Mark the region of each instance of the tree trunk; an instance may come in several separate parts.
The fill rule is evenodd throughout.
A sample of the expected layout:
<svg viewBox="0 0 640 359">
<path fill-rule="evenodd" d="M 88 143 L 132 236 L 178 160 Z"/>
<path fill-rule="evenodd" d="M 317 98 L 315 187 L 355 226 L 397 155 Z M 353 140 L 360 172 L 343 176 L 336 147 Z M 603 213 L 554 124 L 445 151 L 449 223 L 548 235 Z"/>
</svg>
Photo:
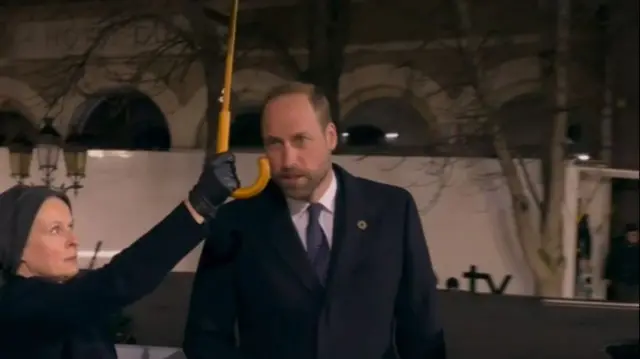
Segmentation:
<svg viewBox="0 0 640 359">
<path fill-rule="evenodd" d="M 548 201 L 545 205 L 546 220 L 544 231 L 546 240 L 542 246 L 551 253 L 557 253 L 560 257 L 562 254 L 562 241 L 557 241 L 562 231 L 562 205 L 564 197 L 564 189 L 566 146 L 566 134 L 568 122 L 568 101 L 569 91 L 568 70 L 570 51 L 571 0 L 559 0 L 558 5 L 556 67 L 556 88 L 555 93 L 556 107 L 549 151 L 550 179 L 548 189 Z"/>
<path fill-rule="evenodd" d="M 555 224 L 561 223 L 561 213 L 562 203 L 553 202 L 558 206 L 550 211 L 551 215 L 557 216 L 544 233 L 541 227 L 535 220 L 532 211 L 537 206 L 527 193 L 527 188 L 521 174 L 518 170 L 514 156 L 508 145 L 508 141 L 499 123 L 491 118 L 497 111 L 493 104 L 488 101 L 486 73 L 483 65 L 480 44 L 482 40 L 475 36 L 472 30 L 472 24 L 467 0 L 454 0 L 454 5 L 459 16 L 460 30 L 461 35 L 466 41 L 462 44 L 463 52 L 467 57 L 465 62 L 470 69 L 469 75 L 472 81 L 478 103 L 483 109 L 489 118 L 489 127 L 493 145 L 508 189 L 511 195 L 513 216 L 517 232 L 517 236 L 527 262 L 535 278 L 537 295 L 559 296 L 561 288 L 562 271 L 560 270 L 562 263 L 562 248 L 557 246 L 561 233 Z M 564 133 L 559 137 L 558 126 L 566 125 L 566 115 L 555 122 L 556 126 L 552 143 L 552 153 L 555 164 L 560 163 L 560 168 L 554 166 L 554 186 L 551 190 L 554 199 L 562 199 L 563 183 Z M 563 140 L 558 142 L 558 137 Z"/>
<path fill-rule="evenodd" d="M 534 220 L 533 214 L 531 211 L 534 207 L 532 201 L 527 194 L 525 187 L 518 171 L 513 157 L 509 151 L 504 134 L 497 132 L 493 134 L 494 146 L 503 175 L 504 175 L 507 187 L 511 195 L 513 217 L 516 228 L 519 243 L 523 251 L 527 262 L 533 274 L 539 280 L 553 275 L 552 270 L 549 265 L 549 261 L 545 260 L 546 256 L 541 247 L 542 242 L 543 242 L 539 225 Z"/>
<path fill-rule="evenodd" d="M 194 1 L 188 1 L 184 3 L 183 14 L 189 22 L 191 28 L 198 47 L 200 63 L 203 69 L 207 91 L 207 107 L 205 113 L 206 128 L 207 134 L 206 153 L 215 153 L 216 148 L 217 130 L 219 112 L 221 107 L 220 98 L 223 80 L 224 70 L 222 39 L 218 36 L 217 23 L 208 19 L 206 15 L 205 7 L 200 2 Z"/>
<path fill-rule="evenodd" d="M 350 2 L 341 0 L 313 0 L 309 2 L 308 13 L 309 18 L 308 37 L 308 63 L 306 72 L 303 76 L 304 80 L 309 81 L 321 89 L 329 102 L 331 117 L 335 123 L 339 125 L 340 119 L 339 85 L 344 63 L 344 51 L 348 38 L 348 28 L 350 17 Z"/>
<path fill-rule="evenodd" d="M 544 218 L 541 248 L 542 258 L 551 270 L 551 276 L 538 278 L 544 285 L 544 290 L 550 290 L 555 288 L 556 292 L 545 292 L 544 295 L 561 295 L 561 286 L 565 268 L 563 232 L 563 210 L 565 183 L 566 135 L 568 120 L 569 83 L 568 72 L 570 57 L 571 6 L 571 0 L 560 0 L 557 4 L 557 30 L 555 76 L 555 101 L 556 107 L 549 147 L 548 156 L 549 181 L 545 190 L 547 194 L 547 200 L 543 207 L 544 213 Z"/>
<path fill-rule="evenodd" d="M 541 278 L 537 278 L 535 281 L 535 289 L 536 295 L 546 298 L 557 298 L 561 296 L 562 292 L 563 280 L 564 278 L 562 272 L 557 272 L 552 275 L 547 277 Z"/>
<path fill-rule="evenodd" d="M 548 205 L 551 201 L 549 189 L 552 183 L 551 140 L 553 129 L 555 111 L 559 109 L 555 108 L 556 98 L 555 100 L 556 86 L 555 79 L 557 74 L 555 66 L 557 63 L 557 44 L 556 27 L 553 23 L 557 24 L 557 0 L 540 0 L 538 4 L 539 12 L 539 19 L 538 24 L 540 32 L 539 52 L 540 68 L 540 79 L 542 91 L 545 95 L 545 105 L 548 110 L 545 114 L 549 117 L 543 123 L 547 124 L 545 131 L 545 140 L 540 144 L 541 178 L 543 189 L 541 218 L 539 231 L 544 231 L 547 222 L 548 212 Z"/>
</svg>

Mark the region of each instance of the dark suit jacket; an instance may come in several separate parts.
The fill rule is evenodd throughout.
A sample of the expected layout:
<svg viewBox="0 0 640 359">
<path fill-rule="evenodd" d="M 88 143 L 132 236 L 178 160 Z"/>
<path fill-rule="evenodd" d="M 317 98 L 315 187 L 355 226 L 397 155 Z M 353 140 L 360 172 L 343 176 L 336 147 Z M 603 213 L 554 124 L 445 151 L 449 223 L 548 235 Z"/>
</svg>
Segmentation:
<svg viewBox="0 0 640 359">
<path fill-rule="evenodd" d="M 416 205 L 411 195 L 404 189 L 352 176 L 338 166 L 334 166 L 338 183 L 331 261 L 326 288 L 321 285 L 308 261 L 304 248 L 292 222 L 283 194 L 272 184 L 262 194 L 249 200 L 235 201 L 222 208 L 212 229 L 217 237 L 206 242 L 194 283 L 183 351 L 190 359 L 444 359 L 444 341 L 436 303 L 436 282 Z M 226 233 L 225 241 L 220 240 L 221 233 Z"/>
</svg>

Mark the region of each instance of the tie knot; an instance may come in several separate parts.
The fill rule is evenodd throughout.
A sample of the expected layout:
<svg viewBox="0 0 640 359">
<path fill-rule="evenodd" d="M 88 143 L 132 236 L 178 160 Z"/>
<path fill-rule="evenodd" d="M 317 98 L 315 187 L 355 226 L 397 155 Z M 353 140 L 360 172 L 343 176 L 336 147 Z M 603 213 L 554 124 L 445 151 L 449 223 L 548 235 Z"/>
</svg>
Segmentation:
<svg viewBox="0 0 640 359">
<path fill-rule="evenodd" d="M 308 208 L 309 217 L 310 221 L 317 221 L 321 212 L 323 208 L 323 205 L 319 203 L 310 203 L 309 207 Z"/>
</svg>

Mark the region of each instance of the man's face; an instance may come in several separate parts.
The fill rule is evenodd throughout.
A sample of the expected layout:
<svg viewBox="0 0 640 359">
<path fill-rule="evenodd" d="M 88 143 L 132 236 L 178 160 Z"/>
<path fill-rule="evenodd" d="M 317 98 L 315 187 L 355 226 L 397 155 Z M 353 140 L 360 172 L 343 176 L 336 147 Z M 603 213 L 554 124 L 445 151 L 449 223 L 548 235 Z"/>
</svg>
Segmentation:
<svg viewBox="0 0 640 359">
<path fill-rule="evenodd" d="M 636 229 L 635 231 L 629 231 L 626 236 L 628 241 L 633 244 L 637 244 L 639 239 L 639 233 Z"/>
<path fill-rule="evenodd" d="M 266 104 L 262 117 L 262 133 L 267 157 L 269 161 L 274 181 L 280 186 L 287 197 L 302 200 L 309 200 L 314 191 L 326 176 L 331 167 L 331 152 L 335 149 L 337 142 L 336 127 L 330 123 L 326 127 L 322 126 L 314 109 L 306 95 L 302 94 L 290 94 L 276 98 Z"/>
</svg>

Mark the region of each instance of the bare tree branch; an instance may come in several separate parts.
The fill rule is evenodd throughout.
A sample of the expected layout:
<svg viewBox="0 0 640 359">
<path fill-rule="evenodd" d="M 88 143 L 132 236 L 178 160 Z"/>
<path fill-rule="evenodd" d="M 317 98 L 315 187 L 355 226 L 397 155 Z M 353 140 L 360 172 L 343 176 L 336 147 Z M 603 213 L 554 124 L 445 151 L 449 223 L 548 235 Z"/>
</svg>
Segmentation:
<svg viewBox="0 0 640 359">
<path fill-rule="evenodd" d="M 296 76 L 300 74 L 302 70 L 295 57 L 291 54 L 289 44 L 263 23 L 260 19 L 240 17 L 238 24 L 238 36 L 248 42 L 255 42 L 273 50 L 275 54 L 281 61 L 284 66 Z M 227 26 L 230 20 L 229 16 L 209 7 L 202 7 L 203 13 L 207 18 L 220 26 Z"/>
</svg>

